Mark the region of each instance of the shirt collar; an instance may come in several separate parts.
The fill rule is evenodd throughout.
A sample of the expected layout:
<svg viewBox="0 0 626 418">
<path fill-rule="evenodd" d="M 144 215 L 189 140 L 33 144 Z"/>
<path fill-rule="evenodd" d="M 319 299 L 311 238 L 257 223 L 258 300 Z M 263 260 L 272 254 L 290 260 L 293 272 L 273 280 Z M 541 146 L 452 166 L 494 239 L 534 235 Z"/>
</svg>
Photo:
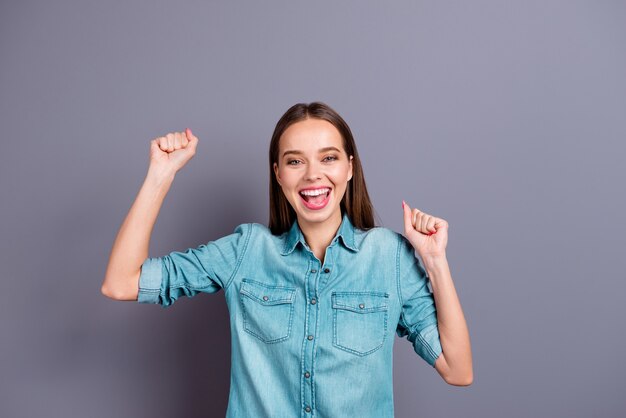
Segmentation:
<svg viewBox="0 0 626 418">
<path fill-rule="evenodd" d="M 358 248 L 355 243 L 355 229 L 346 213 L 343 213 L 342 222 L 335 236 L 331 242 L 331 245 L 341 237 L 341 241 L 345 247 L 353 251 L 358 252 Z M 285 243 L 282 252 L 283 256 L 293 252 L 299 241 L 306 248 L 306 242 L 296 219 L 293 223 L 285 238 Z"/>
</svg>

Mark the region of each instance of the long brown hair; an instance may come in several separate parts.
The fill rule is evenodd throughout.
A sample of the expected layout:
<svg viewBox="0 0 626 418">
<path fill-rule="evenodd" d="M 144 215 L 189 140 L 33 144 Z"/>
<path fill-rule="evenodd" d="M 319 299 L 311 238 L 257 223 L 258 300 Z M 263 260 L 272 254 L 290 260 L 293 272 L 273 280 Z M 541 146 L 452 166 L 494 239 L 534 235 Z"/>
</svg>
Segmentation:
<svg viewBox="0 0 626 418">
<path fill-rule="evenodd" d="M 348 183 L 345 193 L 340 204 L 342 215 L 346 212 L 355 228 L 366 230 L 374 227 L 373 207 L 368 194 L 361 163 L 353 136 L 349 127 L 342 117 L 333 109 L 323 102 L 311 102 L 310 104 L 298 103 L 289 108 L 278 121 L 271 139 L 269 150 L 269 170 L 270 174 L 269 191 L 270 209 L 269 228 L 274 235 L 278 235 L 289 230 L 297 217 L 295 212 L 286 198 L 275 176 L 273 168 L 274 163 L 279 163 L 279 145 L 280 137 L 289 126 L 297 122 L 311 118 L 326 120 L 335 126 L 342 136 L 344 149 L 349 156 L 353 156 L 353 177 Z"/>
</svg>

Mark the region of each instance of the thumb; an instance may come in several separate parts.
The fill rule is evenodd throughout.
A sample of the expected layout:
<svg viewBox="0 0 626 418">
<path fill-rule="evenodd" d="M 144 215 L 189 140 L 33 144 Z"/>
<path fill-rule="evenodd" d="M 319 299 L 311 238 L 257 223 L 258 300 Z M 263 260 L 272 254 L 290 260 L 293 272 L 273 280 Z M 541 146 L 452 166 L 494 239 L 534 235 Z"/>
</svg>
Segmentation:
<svg viewBox="0 0 626 418">
<path fill-rule="evenodd" d="M 198 139 L 192 132 L 190 128 L 186 128 L 185 133 L 189 142 L 189 145 L 194 152 L 196 148 L 197 147 Z"/>
<path fill-rule="evenodd" d="M 411 209 L 407 203 L 403 201 L 403 208 L 404 222 L 405 234 L 412 229 L 413 229 L 412 221 L 411 217 L 412 217 L 411 213 Z"/>
<path fill-rule="evenodd" d="M 151 154 L 158 154 L 161 150 L 159 145 L 157 139 L 153 139 L 150 143 L 150 150 Z"/>
</svg>

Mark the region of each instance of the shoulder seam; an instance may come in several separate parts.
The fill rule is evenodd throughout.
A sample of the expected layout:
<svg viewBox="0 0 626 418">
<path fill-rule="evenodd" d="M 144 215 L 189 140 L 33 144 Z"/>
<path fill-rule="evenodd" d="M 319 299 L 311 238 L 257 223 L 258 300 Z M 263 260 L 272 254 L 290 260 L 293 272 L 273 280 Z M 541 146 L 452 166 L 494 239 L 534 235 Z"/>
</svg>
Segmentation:
<svg viewBox="0 0 626 418">
<path fill-rule="evenodd" d="M 248 244 L 252 233 L 253 224 L 247 222 L 247 233 L 245 239 L 243 250 L 238 258 L 237 263 L 234 270 L 224 288 L 225 293 L 230 286 L 240 267 L 242 263 L 244 257 L 247 251 Z"/>
</svg>

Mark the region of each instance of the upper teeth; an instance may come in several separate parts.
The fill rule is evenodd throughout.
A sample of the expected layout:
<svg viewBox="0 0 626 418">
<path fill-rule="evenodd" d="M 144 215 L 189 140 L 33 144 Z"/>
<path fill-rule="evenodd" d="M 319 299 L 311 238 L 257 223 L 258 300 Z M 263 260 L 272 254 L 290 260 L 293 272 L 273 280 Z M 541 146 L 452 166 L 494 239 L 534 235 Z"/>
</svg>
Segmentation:
<svg viewBox="0 0 626 418">
<path fill-rule="evenodd" d="M 324 189 L 306 190 L 299 192 L 304 195 L 311 196 L 317 196 L 328 192 L 329 190 L 329 188 L 322 188 Z"/>
</svg>

